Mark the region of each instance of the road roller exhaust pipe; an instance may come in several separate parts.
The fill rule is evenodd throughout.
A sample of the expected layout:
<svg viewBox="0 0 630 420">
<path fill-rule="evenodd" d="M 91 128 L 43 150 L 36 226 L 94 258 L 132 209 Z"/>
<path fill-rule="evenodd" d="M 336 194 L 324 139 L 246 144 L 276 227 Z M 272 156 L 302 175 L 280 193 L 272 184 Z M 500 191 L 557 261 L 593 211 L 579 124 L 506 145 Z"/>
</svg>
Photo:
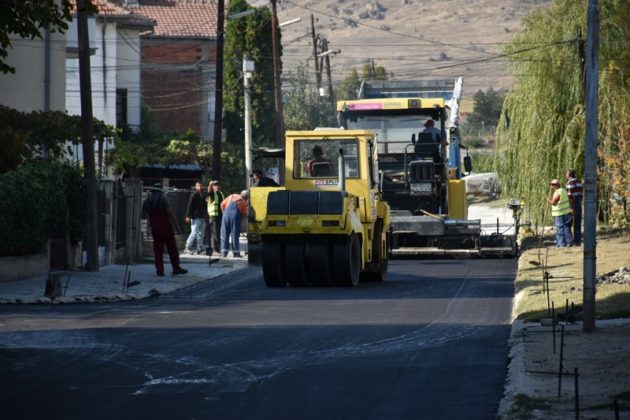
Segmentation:
<svg viewBox="0 0 630 420">
<path fill-rule="evenodd" d="M 338 165 L 339 187 L 341 192 L 345 192 L 346 188 L 345 169 L 344 171 L 345 165 L 345 160 L 342 147 L 339 150 Z"/>
</svg>

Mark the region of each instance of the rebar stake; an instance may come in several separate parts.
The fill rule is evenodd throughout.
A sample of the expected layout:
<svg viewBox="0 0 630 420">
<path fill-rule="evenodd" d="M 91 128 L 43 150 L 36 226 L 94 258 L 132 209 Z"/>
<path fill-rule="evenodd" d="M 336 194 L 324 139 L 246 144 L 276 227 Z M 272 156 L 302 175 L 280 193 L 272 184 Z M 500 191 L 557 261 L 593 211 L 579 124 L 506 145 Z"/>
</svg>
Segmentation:
<svg viewBox="0 0 630 420">
<path fill-rule="evenodd" d="M 559 363 L 558 378 L 558 400 L 562 399 L 561 398 L 562 381 L 563 363 L 563 357 L 564 335 L 564 324 L 561 324 L 561 330 L 560 351 Z"/>
<path fill-rule="evenodd" d="M 551 303 L 552 306 L 551 309 L 552 334 L 553 340 L 552 339 L 553 345 L 553 353 L 555 356 L 556 352 L 556 319 L 555 315 L 554 302 Z"/>
<path fill-rule="evenodd" d="M 574 370 L 574 381 L 575 403 L 575 419 L 578 420 L 580 419 L 579 396 L 579 377 L 578 370 L 577 366 Z"/>
</svg>

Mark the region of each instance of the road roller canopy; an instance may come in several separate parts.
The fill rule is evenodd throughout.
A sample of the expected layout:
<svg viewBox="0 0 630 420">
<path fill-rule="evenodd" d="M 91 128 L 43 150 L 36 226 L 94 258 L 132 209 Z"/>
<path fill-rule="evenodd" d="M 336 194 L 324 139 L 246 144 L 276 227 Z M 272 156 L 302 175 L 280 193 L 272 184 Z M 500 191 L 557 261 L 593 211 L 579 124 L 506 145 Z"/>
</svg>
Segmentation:
<svg viewBox="0 0 630 420">
<path fill-rule="evenodd" d="M 348 130 L 330 129 L 328 130 L 300 131 L 289 131 L 286 135 L 286 182 L 288 188 L 325 188 L 338 189 L 340 174 L 344 176 L 352 186 L 362 180 L 370 180 L 369 185 L 373 185 L 377 182 L 378 172 L 376 149 L 376 143 L 373 130 Z M 343 154 L 343 170 L 340 172 L 340 150 Z"/>
</svg>

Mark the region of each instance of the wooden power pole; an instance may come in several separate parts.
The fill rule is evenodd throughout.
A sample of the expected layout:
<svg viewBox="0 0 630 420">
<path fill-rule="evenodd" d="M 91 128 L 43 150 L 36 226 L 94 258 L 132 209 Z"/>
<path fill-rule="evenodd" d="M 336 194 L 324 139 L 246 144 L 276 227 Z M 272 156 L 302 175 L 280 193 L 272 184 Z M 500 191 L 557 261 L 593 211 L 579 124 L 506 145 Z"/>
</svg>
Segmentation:
<svg viewBox="0 0 630 420">
<path fill-rule="evenodd" d="M 586 61 L 585 115 L 586 121 L 585 144 L 585 180 L 584 184 L 585 198 L 583 277 L 583 332 L 589 332 L 595 330 L 595 316 L 596 234 L 597 188 L 597 176 L 596 169 L 598 133 L 598 79 L 599 57 L 599 9 L 598 0 L 589 0 L 587 24 Z"/>
<path fill-rule="evenodd" d="M 214 119 L 213 142 L 212 173 L 212 178 L 218 181 L 221 177 L 222 123 L 223 109 L 223 79 L 224 45 L 224 0 L 218 0 L 217 7 L 217 34 L 215 56 L 215 66 L 216 70 L 215 81 L 215 102 Z"/>
<path fill-rule="evenodd" d="M 276 6 L 277 0 L 270 0 L 272 13 L 271 17 L 272 31 L 273 71 L 274 69 L 274 88 L 276 131 L 276 146 L 284 146 L 284 128 L 281 85 L 281 79 L 280 74 L 281 70 L 280 55 L 280 47 L 278 25 L 277 10 Z"/>
<path fill-rule="evenodd" d="M 320 110 L 320 100 L 319 91 L 321 87 L 322 76 L 321 71 L 319 64 L 319 60 L 318 53 L 319 55 L 318 46 L 319 37 L 316 35 L 314 21 L 314 17 L 311 13 L 311 32 L 313 48 L 313 53 L 314 65 L 316 80 L 316 95 L 317 107 L 318 113 Z"/>
<path fill-rule="evenodd" d="M 92 272 L 99 271 L 97 224 L 97 188 L 95 172 L 95 160 L 94 151 L 92 99 L 90 67 L 90 58 L 87 14 L 85 8 L 84 0 L 77 0 L 77 25 L 78 33 L 81 112 L 83 157 L 85 172 L 85 180 L 87 192 L 86 238 L 87 264 L 87 269 Z"/>
</svg>

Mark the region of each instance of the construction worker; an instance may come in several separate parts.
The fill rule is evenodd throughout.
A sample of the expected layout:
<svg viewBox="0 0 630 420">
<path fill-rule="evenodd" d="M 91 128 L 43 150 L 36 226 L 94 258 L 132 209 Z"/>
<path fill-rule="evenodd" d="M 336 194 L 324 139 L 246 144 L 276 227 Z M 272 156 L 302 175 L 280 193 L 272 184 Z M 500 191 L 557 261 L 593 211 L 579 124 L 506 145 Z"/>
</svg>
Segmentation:
<svg viewBox="0 0 630 420">
<path fill-rule="evenodd" d="M 207 200 L 207 210 L 209 218 L 209 225 L 210 237 L 208 243 L 208 247 L 206 250 L 207 255 L 211 256 L 213 251 L 220 253 L 220 237 L 222 213 L 220 205 L 225 198 L 224 194 L 221 191 L 221 186 L 220 181 L 214 180 L 209 183 L 206 200 Z"/>
<path fill-rule="evenodd" d="M 221 228 L 221 253 L 222 257 L 227 257 L 230 246 L 230 237 L 232 244 L 233 257 L 241 258 L 239 240 L 241 223 L 241 219 L 247 217 L 248 207 L 247 201 L 249 194 L 248 190 L 244 190 L 239 194 L 230 194 L 221 204 L 221 209 L 223 214 Z"/>
<path fill-rule="evenodd" d="M 573 227 L 573 244 L 577 246 L 581 246 L 581 229 L 582 209 L 583 187 L 579 179 L 576 178 L 576 173 L 575 169 L 568 169 L 566 176 L 568 180 L 566 186 L 567 193 L 569 198 L 571 210 L 573 218 L 572 229 Z"/>
<path fill-rule="evenodd" d="M 188 271 L 180 266 L 179 255 L 176 244 L 174 233 L 177 229 L 177 222 L 176 217 L 168 201 L 164 196 L 161 184 L 155 184 L 150 190 L 150 196 L 143 202 L 141 216 L 142 219 L 148 219 L 151 229 L 153 241 L 154 255 L 154 260 L 157 276 L 164 276 L 163 249 L 166 244 L 174 275 L 186 274 Z"/>
<path fill-rule="evenodd" d="M 566 190 L 562 187 L 557 179 L 553 179 L 550 184 L 554 191 L 553 197 L 547 201 L 552 207 L 552 215 L 554 219 L 556 230 L 556 246 L 561 248 L 571 246 L 573 244 L 570 225 L 572 217 L 568 194 Z"/>
<path fill-rule="evenodd" d="M 442 141 L 442 135 L 441 130 L 440 130 L 435 127 L 435 123 L 433 119 L 429 119 L 424 123 L 425 129 L 421 132 L 425 133 L 429 133 L 432 135 L 434 144 L 435 143 L 441 143 Z"/>
<path fill-rule="evenodd" d="M 187 207 L 185 221 L 191 224 L 191 231 L 189 236 L 187 239 L 185 252 L 191 254 L 202 254 L 205 250 L 204 237 L 207 215 L 206 217 L 207 207 L 202 189 L 203 185 L 199 182 L 196 182 L 194 186 L 194 193 L 190 196 Z M 196 250 L 192 248 L 196 244 Z"/>
</svg>

